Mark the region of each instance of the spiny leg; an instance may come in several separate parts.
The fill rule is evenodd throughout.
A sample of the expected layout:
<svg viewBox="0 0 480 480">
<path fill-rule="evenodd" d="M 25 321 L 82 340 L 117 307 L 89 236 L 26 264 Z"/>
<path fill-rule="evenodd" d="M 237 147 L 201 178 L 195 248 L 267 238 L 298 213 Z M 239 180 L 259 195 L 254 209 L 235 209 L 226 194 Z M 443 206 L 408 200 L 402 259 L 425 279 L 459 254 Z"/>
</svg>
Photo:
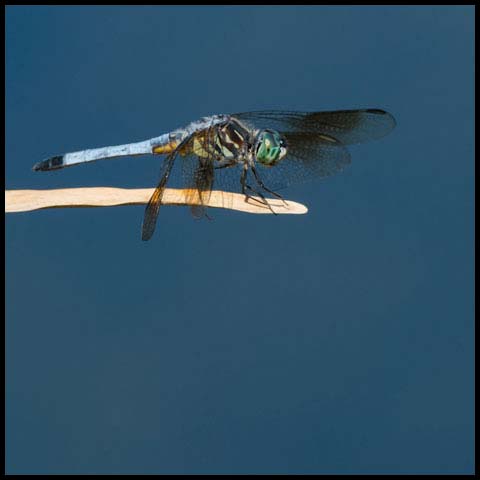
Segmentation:
<svg viewBox="0 0 480 480">
<path fill-rule="evenodd" d="M 265 203 L 261 201 L 254 197 L 253 197 L 247 193 L 247 189 L 252 191 L 256 193 L 246 182 L 247 168 L 244 168 L 242 172 L 240 180 L 241 186 L 241 191 L 244 196 L 245 194 L 245 202 L 247 202 L 249 198 L 259 203 L 263 204 Z"/>
<path fill-rule="evenodd" d="M 277 213 L 275 212 L 266 198 L 261 192 L 253 188 L 249 185 L 247 183 L 246 188 L 251 191 L 262 199 L 262 201 L 260 201 L 254 197 L 250 196 L 247 197 L 251 198 L 257 201 L 263 205 L 267 206 L 271 212 L 275 215 L 277 215 Z"/>
<path fill-rule="evenodd" d="M 273 214 L 277 215 L 277 213 L 273 210 L 271 206 L 265 197 L 262 193 L 256 190 L 246 183 L 246 177 L 248 168 L 244 168 L 241 177 L 242 194 L 246 195 L 245 196 L 245 201 L 247 202 L 249 198 L 259 203 L 268 207 Z M 247 191 L 247 190 L 252 192 L 257 195 L 262 199 L 260 201 L 257 197 L 252 197 Z"/>
<path fill-rule="evenodd" d="M 279 199 L 287 206 L 286 202 L 283 197 L 279 194 L 271 190 L 267 187 L 265 186 L 258 173 L 254 165 L 251 168 L 255 178 L 257 182 L 261 188 L 274 196 Z"/>
</svg>

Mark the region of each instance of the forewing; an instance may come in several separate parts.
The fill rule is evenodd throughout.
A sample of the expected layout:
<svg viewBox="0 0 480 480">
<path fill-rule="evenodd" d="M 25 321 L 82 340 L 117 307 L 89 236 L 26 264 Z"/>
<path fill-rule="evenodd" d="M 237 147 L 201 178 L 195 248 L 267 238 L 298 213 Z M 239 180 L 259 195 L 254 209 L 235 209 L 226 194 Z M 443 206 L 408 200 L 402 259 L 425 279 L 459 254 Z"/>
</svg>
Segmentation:
<svg viewBox="0 0 480 480">
<path fill-rule="evenodd" d="M 256 162 L 257 169 L 265 185 L 272 190 L 282 189 L 292 184 L 303 182 L 314 178 L 331 176 L 341 171 L 351 162 L 350 155 L 345 146 L 338 142 L 326 139 L 322 134 L 291 132 L 284 133 L 287 143 L 287 155 L 274 166 L 268 167 Z"/>
<path fill-rule="evenodd" d="M 389 133 L 395 126 L 396 122 L 392 115 L 385 111 L 378 109 L 363 109 L 359 110 L 345 110 L 318 112 L 270 111 L 247 112 L 231 115 L 254 128 L 261 129 L 269 128 L 281 132 L 305 132 L 328 136 L 346 145 L 351 144 L 361 143 L 380 138 Z"/>
</svg>

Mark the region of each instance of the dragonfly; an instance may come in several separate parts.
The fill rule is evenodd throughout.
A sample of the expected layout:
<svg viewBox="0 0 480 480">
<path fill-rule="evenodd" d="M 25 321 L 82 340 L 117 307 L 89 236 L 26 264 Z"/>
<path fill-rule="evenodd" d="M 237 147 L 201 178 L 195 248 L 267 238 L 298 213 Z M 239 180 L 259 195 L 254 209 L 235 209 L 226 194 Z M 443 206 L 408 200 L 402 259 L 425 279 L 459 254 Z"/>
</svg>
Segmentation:
<svg viewBox="0 0 480 480">
<path fill-rule="evenodd" d="M 328 177 L 345 169 L 352 162 L 347 146 L 381 138 L 393 130 L 396 124 L 394 117 L 382 109 L 370 108 L 365 109 L 308 112 L 275 110 L 215 115 L 201 118 L 184 127 L 151 139 L 134 143 L 84 150 L 51 157 L 34 165 L 33 171 L 49 171 L 104 159 L 151 154 L 156 155 L 165 155 L 159 181 L 146 207 L 142 226 L 142 240 L 149 240 L 154 233 L 163 195 L 177 157 L 181 163 L 182 179 L 188 196 L 187 201 L 195 217 L 207 216 L 206 209 L 214 185 L 240 190 L 246 201 L 253 199 L 269 206 L 267 195 L 284 200 L 277 191 L 296 183 L 320 177 Z"/>
</svg>

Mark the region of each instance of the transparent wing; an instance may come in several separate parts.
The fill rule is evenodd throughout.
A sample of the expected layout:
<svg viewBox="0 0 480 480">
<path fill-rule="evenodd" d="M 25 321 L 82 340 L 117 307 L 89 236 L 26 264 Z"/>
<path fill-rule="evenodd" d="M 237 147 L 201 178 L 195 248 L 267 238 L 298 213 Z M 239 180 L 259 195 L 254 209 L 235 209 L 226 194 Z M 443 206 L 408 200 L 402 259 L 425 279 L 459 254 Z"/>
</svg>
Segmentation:
<svg viewBox="0 0 480 480">
<path fill-rule="evenodd" d="M 317 112 L 270 111 L 247 112 L 230 115 L 255 128 L 263 129 L 268 128 L 282 132 L 308 132 L 331 137 L 345 145 L 361 143 L 380 138 L 392 131 L 396 124 L 394 117 L 387 112 L 379 109 L 362 109 L 358 110 L 345 110 Z"/>
<path fill-rule="evenodd" d="M 186 197 L 188 201 L 193 203 L 199 201 L 200 204 L 190 206 L 192 215 L 197 218 L 205 216 L 208 203 L 214 183 L 215 177 L 214 163 L 215 163 L 214 149 L 217 133 L 215 127 L 198 132 L 192 136 L 185 149 L 188 153 L 182 160 L 182 173 L 184 188 L 188 190 Z"/>
<path fill-rule="evenodd" d="M 212 162 L 196 156 L 188 156 L 182 159 L 182 174 L 184 181 L 184 186 L 188 191 L 186 195 L 187 202 L 191 203 L 200 202 L 200 205 L 191 205 L 190 209 L 194 217 L 199 218 L 203 217 L 206 212 L 206 206 L 208 203 L 214 183 L 214 167 Z"/>
<path fill-rule="evenodd" d="M 350 154 L 345 146 L 334 141 L 325 139 L 322 135 L 294 132 L 283 132 L 287 142 L 287 155 L 277 164 L 269 168 L 256 161 L 256 168 L 259 175 L 266 187 L 272 190 L 279 190 L 294 184 L 321 177 L 327 177 L 340 172 L 351 163 Z M 244 164 L 239 163 L 225 168 L 213 168 L 214 178 L 212 188 L 225 191 L 240 192 L 242 187 L 240 181 Z M 183 177 L 186 185 L 196 185 L 194 180 L 198 166 L 197 158 L 187 158 L 183 166 Z M 248 185 L 255 187 L 256 183 L 254 175 L 249 169 L 246 179 Z"/>
<path fill-rule="evenodd" d="M 146 241 L 150 239 L 154 233 L 157 219 L 164 191 L 178 151 L 177 149 L 165 158 L 162 166 L 161 177 L 159 182 L 146 207 L 142 227 L 142 240 Z"/>
<path fill-rule="evenodd" d="M 215 176 L 215 181 L 214 190 L 220 190 L 234 192 L 241 192 L 241 185 L 240 181 L 243 169 L 243 165 L 240 163 L 224 168 L 214 168 Z M 251 181 L 250 177 L 247 176 L 247 181 Z"/>
<path fill-rule="evenodd" d="M 292 132 L 283 132 L 287 142 L 287 155 L 274 166 L 267 167 L 256 161 L 256 168 L 266 187 L 273 190 L 281 189 L 293 184 L 320 177 L 327 177 L 342 171 L 351 161 L 350 155 L 345 146 L 340 143 L 325 139 L 323 134 Z"/>
</svg>

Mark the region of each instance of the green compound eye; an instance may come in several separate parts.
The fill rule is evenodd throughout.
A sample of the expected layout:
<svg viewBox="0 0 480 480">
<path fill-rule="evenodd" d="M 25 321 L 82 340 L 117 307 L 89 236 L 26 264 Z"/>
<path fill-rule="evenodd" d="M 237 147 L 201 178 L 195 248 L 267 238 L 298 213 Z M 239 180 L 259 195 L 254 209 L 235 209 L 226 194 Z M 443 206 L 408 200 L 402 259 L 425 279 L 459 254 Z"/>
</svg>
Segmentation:
<svg viewBox="0 0 480 480">
<path fill-rule="evenodd" d="M 262 130 L 257 137 L 256 150 L 256 160 L 266 166 L 273 166 L 282 158 L 286 155 L 286 149 L 284 140 L 278 132 L 270 130 Z"/>
</svg>

